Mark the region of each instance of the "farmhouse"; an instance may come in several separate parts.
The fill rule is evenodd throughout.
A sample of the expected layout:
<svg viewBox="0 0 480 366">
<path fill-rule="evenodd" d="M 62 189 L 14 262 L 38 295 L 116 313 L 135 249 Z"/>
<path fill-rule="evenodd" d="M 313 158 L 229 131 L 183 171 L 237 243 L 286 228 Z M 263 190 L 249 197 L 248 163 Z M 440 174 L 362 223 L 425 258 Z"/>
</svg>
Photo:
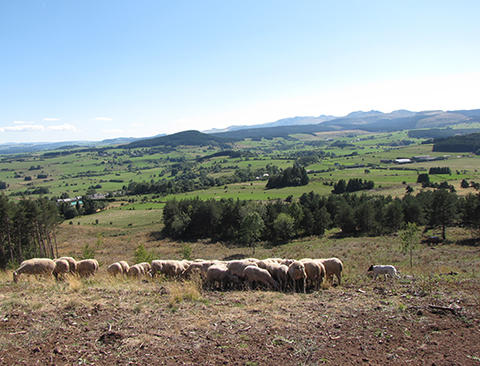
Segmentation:
<svg viewBox="0 0 480 366">
<path fill-rule="evenodd" d="M 398 158 L 394 160 L 394 163 L 399 164 L 403 164 L 412 163 L 412 160 L 407 158 Z"/>
</svg>

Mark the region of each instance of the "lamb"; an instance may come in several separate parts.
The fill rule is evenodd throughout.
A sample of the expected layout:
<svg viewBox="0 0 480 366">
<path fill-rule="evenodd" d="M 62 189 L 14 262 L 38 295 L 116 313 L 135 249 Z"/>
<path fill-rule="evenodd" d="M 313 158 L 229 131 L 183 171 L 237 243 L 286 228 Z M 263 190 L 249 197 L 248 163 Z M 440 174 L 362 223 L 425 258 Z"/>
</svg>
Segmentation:
<svg viewBox="0 0 480 366">
<path fill-rule="evenodd" d="M 299 261 L 305 265 L 305 270 L 307 275 L 306 282 L 308 288 L 313 288 L 315 291 L 319 290 L 324 278 L 325 274 L 325 269 L 322 263 L 315 261 L 311 259 L 306 258 Z"/>
<path fill-rule="evenodd" d="M 59 259 L 66 260 L 69 264 L 69 269 L 70 273 L 76 273 L 76 271 L 77 261 L 72 257 L 64 256 L 64 257 L 57 258 Z"/>
<path fill-rule="evenodd" d="M 225 265 L 221 264 L 212 264 L 208 269 L 206 273 L 206 283 L 222 290 L 232 286 L 241 283 L 237 276 L 232 273 Z"/>
<path fill-rule="evenodd" d="M 244 268 L 243 272 L 243 276 L 247 281 L 251 285 L 255 283 L 259 283 L 265 285 L 268 289 L 278 290 L 280 285 L 275 281 L 267 270 L 259 267 L 255 265 L 249 265 Z"/>
<path fill-rule="evenodd" d="M 65 274 L 70 272 L 70 266 L 69 262 L 65 259 L 57 259 L 53 261 L 55 262 L 55 268 L 53 272 L 53 276 L 54 275 L 56 279 L 63 279 L 63 278 Z"/>
<path fill-rule="evenodd" d="M 95 274 L 98 270 L 99 266 L 98 261 L 94 259 L 85 259 L 78 262 L 77 263 L 77 273 L 82 277 L 88 277 Z"/>
<path fill-rule="evenodd" d="M 371 265 L 367 271 L 373 273 L 374 280 L 375 279 L 376 279 L 378 275 L 384 275 L 384 279 L 386 280 L 388 275 L 392 278 L 400 278 L 396 269 L 393 265 Z"/>
<path fill-rule="evenodd" d="M 333 284 L 333 278 L 334 274 L 337 277 L 339 286 L 341 283 L 341 273 L 343 269 L 343 264 L 338 258 L 332 257 L 333 258 L 319 259 L 314 260 L 320 263 L 324 266 L 326 272 L 326 276 L 327 280 Z"/>
<path fill-rule="evenodd" d="M 119 274 L 123 274 L 124 273 L 122 265 L 118 262 L 114 262 L 116 263 L 113 263 L 107 267 L 107 272 L 111 275 L 115 277 Z"/>
<path fill-rule="evenodd" d="M 17 270 L 13 272 L 13 280 L 15 283 L 18 282 L 18 279 L 21 274 L 42 275 L 51 275 L 55 269 L 55 263 L 52 259 L 46 258 L 35 258 L 23 261 L 20 266 Z"/>
</svg>

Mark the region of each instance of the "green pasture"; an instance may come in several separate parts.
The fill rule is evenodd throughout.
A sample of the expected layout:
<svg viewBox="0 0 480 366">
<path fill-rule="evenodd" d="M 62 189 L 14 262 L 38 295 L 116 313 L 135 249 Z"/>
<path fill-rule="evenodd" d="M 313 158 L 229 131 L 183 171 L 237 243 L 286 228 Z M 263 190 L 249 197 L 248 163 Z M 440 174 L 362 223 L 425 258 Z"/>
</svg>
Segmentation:
<svg viewBox="0 0 480 366">
<path fill-rule="evenodd" d="M 322 183 L 335 182 L 341 179 L 360 178 L 374 181 L 379 192 L 403 192 L 405 184 L 415 184 L 418 172 L 411 170 L 396 170 L 395 168 L 417 169 L 426 173 L 430 167 L 450 167 L 452 175 L 430 175 L 431 182 L 447 181 L 454 185 L 463 179 L 476 181 L 480 179 L 480 157 L 464 153 L 460 154 L 432 152 L 432 144 L 419 144 L 422 140 L 409 138 L 406 131 L 387 133 L 367 133 L 359 131 L 342 131 L 312 135 L 294 135 L 295 139 L 278 138 L 258 141 L 248 139 L 234 143 L 234 149 L 247 150 L 258 156 L 254 157 L 231 158 L 224 156 L 198 161 L 198 158 L 220 151 L 219 147 L 179 147 L 166 153 L 144 148 L 129 150 L 118 148 L 92 152 L 74 152 L 65 156 L 46 157 L 40 153 L 18 156 L 2 156 L 0 160 L 0 180 L 8 184 L 5 195 L 45 186 L 50 190 L 48 196 L 58 196 L 65 192 L 68 196 L 84 195 L 89 188 L 101 185 L 96 191 L 102 193 L 118 191 L 131 182 L 146 182 L 175 178 L 171 176 L 172 165 L 178 164 L 177 160 L 185 161 L 192 172 L 197 173 L 203 169 L 212 177 L 233 175 L 235 167 L 256 170 L 271 165 L 284 169 L 294 163 L 293 154 L 305 152 L 325 152 L 334 154 L 306 167 L 312 182 L 303 187 L 292 187 L 275 190 L 265 190 L 266 181 L 255 181 L 219 187 L 162 197 L 162 201 L 173 198 L 198 197 L 205 199 L 236 198 L 256 200 L 283 199 L 291 195 L 295 197 L 312 190 L 321 194 L 328 194 L 333 188 Z M 446 156 L 446 160 L 399 165 L 392 163 L 382 163 L 381 160 L 393 160 L 397 158 L 410 158 L 417 155 Z M 401 140 L 414 141 L 410 146 L 389 146 Z M 353 144 L 343 148 L 331 145 L 337 141 Z M 326 145 L 318 146 L 307 145 L 312 141 L 322 141 Z M 48 175 L 47 179 L 36 179 L 39 173 Z M 32 181 L 25 181 L 24 176 L 32 176 Z M 40 170 L 28 170 L 33 166 L 38 166 Z M 367 166 L 376 165 L 383 169 L 372 168 Z M 331 170 L 323 173 L 314 173 L 323 170 Z M 358 164 L 366 167 L 355 168 Z"/>
<path fill-rule="evenodd" d="M 87 225 L 110 228 L 131 229 L 140 229 L 145 227 L 149 227 L 157 225 L 161 225 L 162 219 L 162 209 L 142 209 L 137 210 L 132 208 L 130 209 L 108 209 L 97 213 L 93 215 L 81 216 L 75 217 L 74 219 L 65 221 L 62 225 L 78 225 L 83 226 Z"/>
</svg>

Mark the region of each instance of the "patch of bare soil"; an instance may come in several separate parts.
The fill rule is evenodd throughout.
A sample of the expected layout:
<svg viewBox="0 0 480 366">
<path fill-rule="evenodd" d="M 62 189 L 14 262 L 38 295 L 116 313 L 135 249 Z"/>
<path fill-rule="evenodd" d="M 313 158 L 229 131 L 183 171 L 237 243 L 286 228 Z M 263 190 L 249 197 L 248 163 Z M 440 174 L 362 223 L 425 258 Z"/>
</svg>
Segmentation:
<svg viewBox="0 0 480 366">
<path fill-rule="evenodd" d="M 0 288 L 0 365 L 65 364 L 119 365 L 132 364 L 173 365 L 344 365 L 356 364 L 375 365 L 480 365 L 479 284 L 477 280 L 465 280 L 458 283 L 426 288 L 409 283 L 372 282 L 360 289 L 353 287 L 336 287 L 310 294 L 287 294 L 261 291 L 203 292 L 201 299 L 176 301 L 161 283 L 138 283 L 138 289 L 87 287 L 74 292 L 26 289 L 21 294 L 13 284 Z"/>
</svg>

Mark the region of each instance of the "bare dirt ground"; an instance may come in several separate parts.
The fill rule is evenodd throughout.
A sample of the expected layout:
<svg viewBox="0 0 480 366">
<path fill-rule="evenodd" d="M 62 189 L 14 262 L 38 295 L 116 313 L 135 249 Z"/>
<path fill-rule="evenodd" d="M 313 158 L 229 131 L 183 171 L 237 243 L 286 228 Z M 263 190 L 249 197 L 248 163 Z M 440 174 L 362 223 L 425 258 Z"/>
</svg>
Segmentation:
<svg viewBox="0 0 480 366">
<path fill-rule="evenodd" d="M 5 273 L 0 280 L 0 365 L 83 365 L 141 364 L 160 365 L 339 365 L 361 364 L 372 365 L 480 365 L 480 282 L 475 278 L 459 278 L 455 276 L 409 279 L 390 282 L 367 280 L 360 286 L 349 285 L 330 288 L 308 294 L 289 294 L 260 291 L 211 292 L 203 290 L 194 282 L 114 280 L 103 277 L 87 280 L 71 279 L 62 283 L 29 279 L 13 285 Z"/>
</svg>

